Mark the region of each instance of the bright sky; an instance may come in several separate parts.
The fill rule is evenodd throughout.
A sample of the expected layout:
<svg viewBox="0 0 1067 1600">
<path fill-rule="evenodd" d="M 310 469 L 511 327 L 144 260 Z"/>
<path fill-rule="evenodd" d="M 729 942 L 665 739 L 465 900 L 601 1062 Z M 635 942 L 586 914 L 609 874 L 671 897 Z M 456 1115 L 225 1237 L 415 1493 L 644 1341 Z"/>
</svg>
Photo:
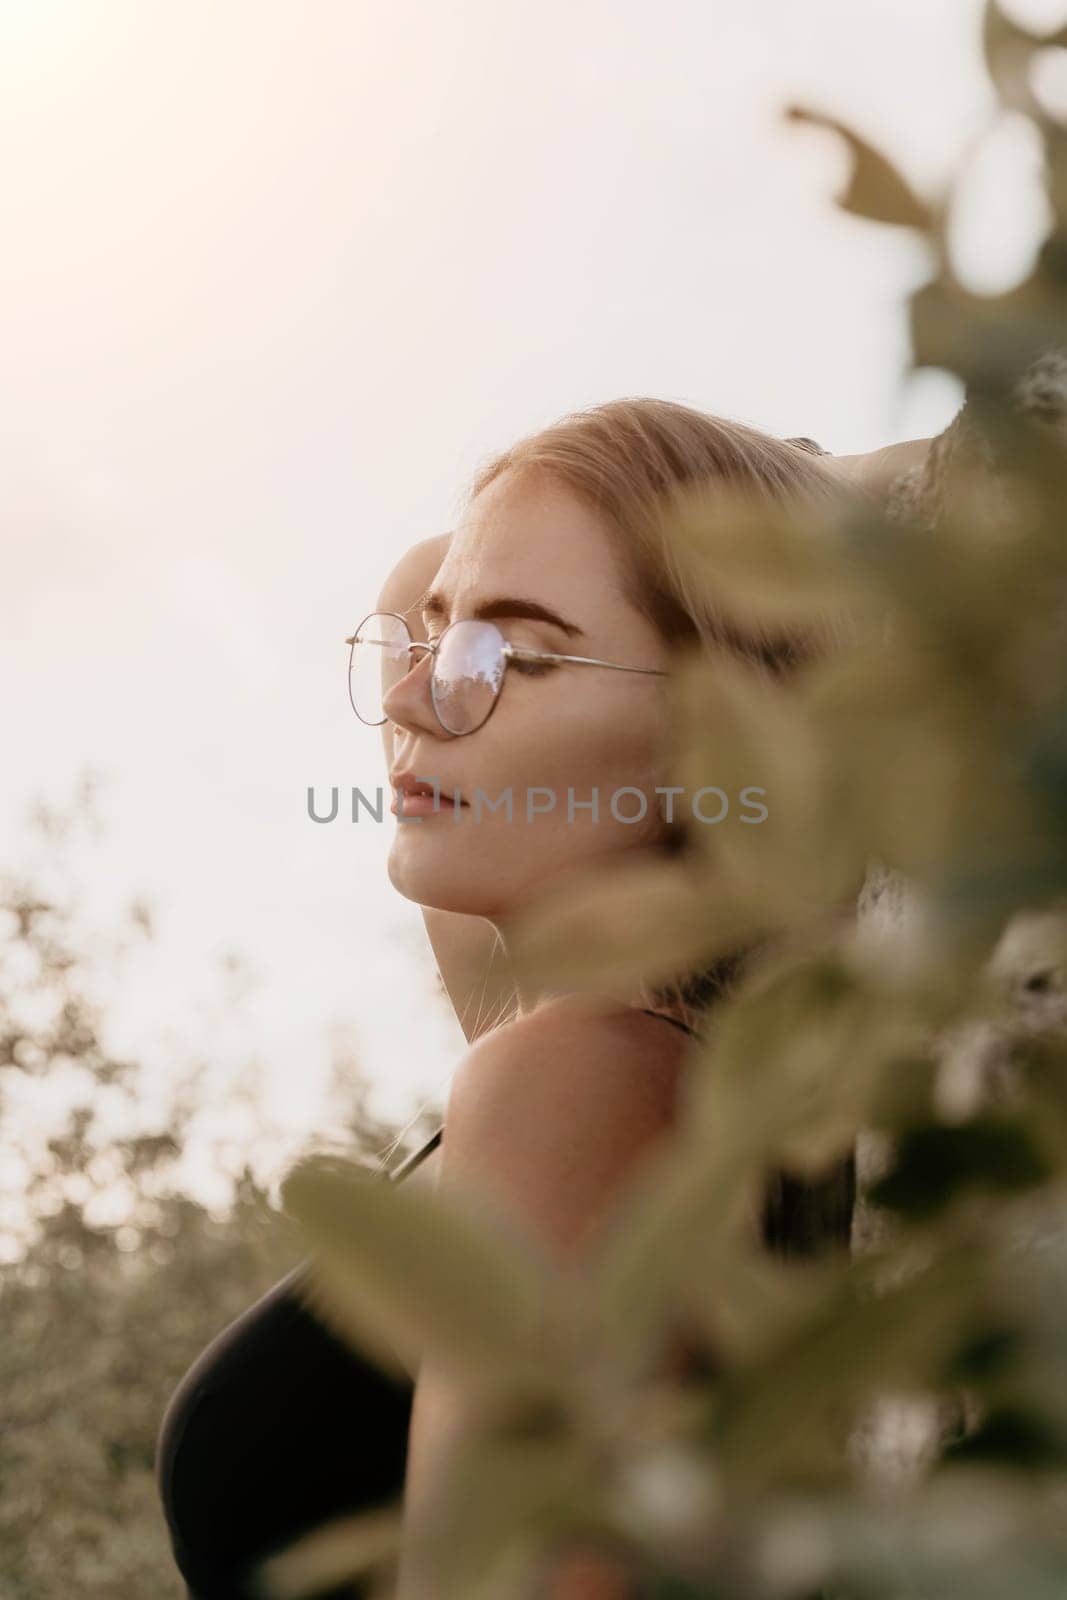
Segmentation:
<svg viewBox="0 0 1067 1600">
<path fill-rule="evenodd" d="M 389 1114 L 409 1117 L 420 1095 L 443 1096 L 464 1040 L 438 996 L 419 911 L 390 887 L 384 865 L 393 822 L 316 826 L 306 815 L 306 789 L 386 784 L 377 732 L 357 723 L 346 700 L 344 636 L 373 605 L 383 576 L 412 541 L 450 528 L 466 480 L 487 455 L 566 411 L 624 394 L 664 395 L 848 454 L 940 430 L 960 403 L 955 382 L 935 372 L 906 385 L 905 296 L 927 269 L 918 243 L 834 209 L 847 161 L 830 135 L 781 122 L 789 101 L 833 112 L 890 151 L 919 188 L 939 187 L 992 112 L 978 46 L 979 0 L 678 0 L 451 0 L 320 0 L 312 7 L 289 0 L 0 0 L 0 94 L 5 242 L 0 264 L 2 567 L 0 571 L 4 843 L 0 862 L 20 861 L 16 821 L 34 793 L 62 800 L 87 763 L 105 775 L 101 809 L 114 832 L 93 873 L 101 905 L 145 894 L 160 911 L 160 937 L 116 998 L 116 1018 L 131 1041 L 177 1026 L 201 1049 L 221 1087 L 251 1054 L 266 1064 L 261 1112 L 300 1132 L 317 1127 L 333 1025 L 346 1026 Z M 1019 230 L 1035 220 L 1025 128 L 1007 128 L 987 148 L 991 178 L 957 228 L 962 265 L 992 289 L 1020 269 Z M 237 949 L 259 976 L 236 1040 L 205 1010 L 218 955 Z M 1056 22 L 1064 8 L 1031 2 L 1014 13 Z M 150 1054 L 162 1085 L 170 1057 L 157 1047 Z"/>
</svg>

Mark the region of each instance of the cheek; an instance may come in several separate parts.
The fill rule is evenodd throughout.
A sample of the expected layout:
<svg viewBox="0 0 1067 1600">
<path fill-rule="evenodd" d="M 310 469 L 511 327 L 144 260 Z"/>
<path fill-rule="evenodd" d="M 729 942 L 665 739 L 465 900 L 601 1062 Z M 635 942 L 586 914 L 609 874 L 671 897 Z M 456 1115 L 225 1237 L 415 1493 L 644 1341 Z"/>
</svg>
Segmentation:
<svg viewBox="0 0 1067 1600">
<path fill-rule="evenodd" d="M 604 800 L 612 788 L 630 785 L 647 789 L 650 800 L 660 767 L 664 729 L 658 702 L 653 694 L 639 691 L 626 695 L 560 699 L 553 705 L 553 716 L 533 719 L 524 732 L 518 764 L 524 776 L 520 779 L 516 770 L 515 782 L 543 783 L 557 788 L 562 799 L 569 785 L 582 792 L 598 787 Z"/>
</svg>

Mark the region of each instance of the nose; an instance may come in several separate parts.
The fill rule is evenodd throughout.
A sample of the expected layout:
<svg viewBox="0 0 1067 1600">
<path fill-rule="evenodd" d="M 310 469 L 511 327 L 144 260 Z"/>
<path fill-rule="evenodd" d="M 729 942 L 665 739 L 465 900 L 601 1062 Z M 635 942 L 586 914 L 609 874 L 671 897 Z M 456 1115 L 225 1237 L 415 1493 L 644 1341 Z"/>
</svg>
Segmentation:
<svg viewBox="0 0 1067 1600">
<path fill-rule="evenodd" d="M 399 730 L 428 734 L 441 738 L 450 737 L 439 722 L 433 707 L 431 685 L 433 658 L 431 651 L 413 649 L 411 653 L 413 664 L 407 673 L 395 682 L 382 698 L 382 707 L 386 717 Z"/>
</svg>

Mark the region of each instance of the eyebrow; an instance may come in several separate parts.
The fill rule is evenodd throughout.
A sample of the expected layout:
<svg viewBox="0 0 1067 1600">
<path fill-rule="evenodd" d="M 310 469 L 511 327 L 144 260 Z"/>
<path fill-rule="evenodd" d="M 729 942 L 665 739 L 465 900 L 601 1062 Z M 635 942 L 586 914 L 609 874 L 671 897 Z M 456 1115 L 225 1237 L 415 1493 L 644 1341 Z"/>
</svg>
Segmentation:
<svg viewBox="0 0 1067 1600">
<path fill-rule="evenodd" d="M 511 617 L 545 621 L 560 629 L 570 637 L 585 637 L 584 630 L 565 619 L 553 609 L 536 601 L 512 596 L 499 596 L 477 603 L 471 616 L 481 621 L 500 617 Z M 442 594 L 428 588 L 408 610 L 418 609 L 423 615 L 443 618 L 448 616 L 448 606 Z"/>
</svg>

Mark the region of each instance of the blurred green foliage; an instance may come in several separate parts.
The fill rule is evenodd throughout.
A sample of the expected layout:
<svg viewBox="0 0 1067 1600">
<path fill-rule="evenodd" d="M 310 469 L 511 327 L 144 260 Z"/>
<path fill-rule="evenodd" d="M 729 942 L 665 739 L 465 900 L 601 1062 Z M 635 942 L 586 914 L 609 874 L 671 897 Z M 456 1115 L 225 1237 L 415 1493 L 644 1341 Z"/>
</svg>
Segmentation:
<svg viewBox="0 0 1067 1600">
<path fill-rule="evenodd" d="M 107 1003 L 95 992 L 98 974 L 120 970 L 124 955 L 154 934 L 151 910 L 137 901 L 119 927 L 87 926 L 71 884 L 74 856 L 85 853 L 85 827 L 95 822 L 90 778 L 67 806 L 38 805 L 32 836 L 44 850 L 39 866 L 0 876 L 0 1157 L 4 1194 L 0 1313 L 0 1595 L 4 1600 L 179 1599 L 185 1592 L 170 1551 L 154 1477 L 156 1442 L 165 1408 L 182 1375 L 207 1343 L 301 1259 L 300 1240 L 281 1226 L 266 1187 L 247 1163 L 219 1167 L 227 1198 L 210 1209 L 191 1196 L 180 1166 L 195 1119 L 204 1112 L 203 1064 L 190 1060 L 169 1085 L 169 1105 L 145 1124 L 149 1063 L 115 1057 L 107 1045 Z M 370 1162 L 395 1132 L 372 1114 L 356 1062 L 336 1062 L 344 1080 L 349 1144 Z M 115 1133 L 116 1104 L 133 1131 Z M 70 1085 L 58 1099 L 51 1087 L 62 1076 Z"/>
<path fill-rule="evenodd" d="M 374 1182 L 341 1162 L 303 1161 L 287 1177 L 282 1198 L 319 1253 L 316 1306 L 363 1351 L 428 1355 L 463 1379 L 473 1399 L 469 1427 L 438 1486 L 423 1553 L 443 1599 L 520 1596 L 567 1547 L 610 1554 L 619 1578 L 596 1592 L 692 1600 L 1056 1600 L 1067 1592 L 1067 546 L 1063 519 L 1067 420 L 1067 127 L 1033 87 L 1037 59 L 1067 46 L 1067 32 L 1033 36 L 989 4 L 982 39 L 1000 111 L 1029 117 L 1043 139 L 1053 223 L 1026 280 L 1001 296 L 977 297 L 956 276 L 947 242 L 955 187 L 922 199 L 886 158 L 829 117 L 794 107 L 790 117 L 831 127 L 852 152 L 844 209 L 928 240 L 933 274 L 910 300 L 915 364 L 958 373 L 966 385 L 966 407 L 884 511 L 858 495 L 817 516 L 751 509 L 703 491 L 669 508 L 678 549 L 736 616 L 848 617 L 850 641 L 782 686 L 730 662 L 694 658 L 680 664 L 678 784 L 768 785 L 769 824 L 699 830 L 688 860 L 557 890 L 530 914 L 516 960 L 529 971 L 580 986 L 623 971 L 657 979 L 771 933 L 774 937 L 691 1053 L 690 1088 L 676 1136 L 630 1187 L 581 1273 L 549 1268 L 530 1243 L 447 1196 Z M 753 1234 L 753 1202 L 769 1169 L 808 1177 L 852 1147 L 864 1158 L 851 1250 L 776 1260 Z M 380 1522 L 314 1538 L 264 1569 L 264 1594 L 295 1595 L 349 1572 L 374 1571 L 388 1594 L 398 1526 Z M 699 1355 L 683 1375 L 661 1370 L 668 1330 L 682 1323 Z"/>
</svg>

